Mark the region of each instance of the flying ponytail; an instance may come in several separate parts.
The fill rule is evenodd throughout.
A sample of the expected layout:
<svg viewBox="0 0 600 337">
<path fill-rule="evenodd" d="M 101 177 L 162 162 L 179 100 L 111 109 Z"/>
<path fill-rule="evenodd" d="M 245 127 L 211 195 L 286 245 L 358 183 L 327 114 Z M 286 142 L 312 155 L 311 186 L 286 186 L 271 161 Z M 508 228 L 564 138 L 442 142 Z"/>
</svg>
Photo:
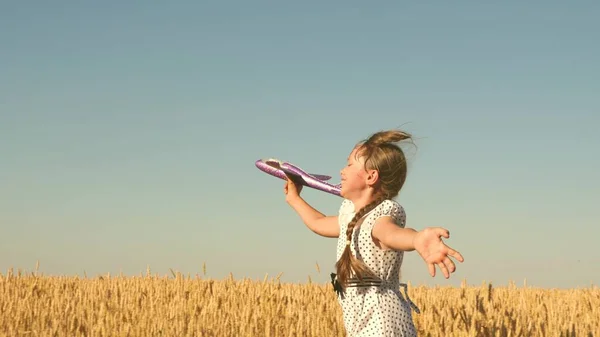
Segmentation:
<svg viewBox="0 0 600 337">
<path fill-rule="evenodd" d="M 386 131 L 381 131 L 376 133 L 371 136 L 366 140 L 364 145 L 377 147 L 386 144 L 391 144 L 395 143 L 400 142 L 407 139 L 411 139 L 412 137 L 411 135 L 403 131 L 399 130 L 388 130 Z"/>
</svg>

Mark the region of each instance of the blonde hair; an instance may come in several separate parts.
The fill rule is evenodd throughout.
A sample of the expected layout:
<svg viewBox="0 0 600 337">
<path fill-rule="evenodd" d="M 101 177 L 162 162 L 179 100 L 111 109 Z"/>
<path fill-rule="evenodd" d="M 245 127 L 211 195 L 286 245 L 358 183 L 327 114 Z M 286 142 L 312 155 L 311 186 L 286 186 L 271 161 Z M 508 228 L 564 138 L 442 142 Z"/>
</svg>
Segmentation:
<svg viewBox="0 0 600 337">
<path fill-rule="evenodd" d="M 366 170 L 378 170 L 378 179 L 375 186 L 376 191 L 375 200 L 358 210 L 346 229 L 347 242 L 351 241 L 353 231 L 357 223 L 362 217 L 384 201 L 396 197 L 399 193 L 405 182 L 407 174 L 407 165 L 405 155 L 401 148 L 395 143 L 408 139 L 413 139 L 411 135 L 405 132 L 397 130 L 388 130 L 375 133 L 365 140 L 356 145 L 356 156 L 364 156 L 364 165 Z M 337 281 L 344 290 L 352 273 L 352 271 L 361 282 L 365 277 L 379 279 L 364 263 L 353 256 L 349 244 L 347 244 L 344 251 L 336 264 L 337 273 Z"/>
</svg>

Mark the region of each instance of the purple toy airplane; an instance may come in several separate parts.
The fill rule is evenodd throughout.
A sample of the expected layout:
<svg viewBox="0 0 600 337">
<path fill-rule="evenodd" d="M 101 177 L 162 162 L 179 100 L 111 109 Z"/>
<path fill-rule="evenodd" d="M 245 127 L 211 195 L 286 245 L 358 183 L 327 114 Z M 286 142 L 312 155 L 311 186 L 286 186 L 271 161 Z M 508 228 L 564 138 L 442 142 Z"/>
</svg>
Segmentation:
<svg viewBox="0 0 600 337">
<path fill-rule="evenodd" d="M 325 182 L 331 178 L 331 176 L 316 174 L 311 174 L 307 173 L 298 167 L 288 162 L 281 161 L 276 159 L 260 159 L 255 162 L 256 167 L 262 171 L 283 180 L 287 180 L 286 173 L 297 183 L 328 193 L 338 196 L 342 196 L 340 194 L 341 184 L 335 185 Z"/>
</svg>

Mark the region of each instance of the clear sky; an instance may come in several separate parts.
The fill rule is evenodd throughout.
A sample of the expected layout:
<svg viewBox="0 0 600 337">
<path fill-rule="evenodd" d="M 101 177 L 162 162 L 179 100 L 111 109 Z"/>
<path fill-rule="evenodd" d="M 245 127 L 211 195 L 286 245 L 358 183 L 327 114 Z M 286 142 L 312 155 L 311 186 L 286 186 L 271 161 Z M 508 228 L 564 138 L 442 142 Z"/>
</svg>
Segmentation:
<svg viewBox="0 0 600 337">
<path fill-rule="evenodd" d="M 335 241 L 312 234 L 284 201 L 282 181 L 256 170 L 254 160 L 271 157 L 287 160 L 311 172 L 332 175 L 335 183 L 354 143 L 379 130 L 400 127 L 415 135 L 417 147 L 405 146 L 411 164 L 407 182 L 398 199 L 407 212 L 407 227 L 445 226 L 452 233 L 448 244 L 462 252 L 466 260 L 450 280 L 431 278 L 417 252 L 406 253 L 402 279 L 416 284 L 480 284 L 485 281 L 547 287 L 583 287 L 600 283 L 598 207 L 600 203 L 600 4 L 596 1 L 409 2 L 391 1 L 372 2 L 158 1 L 47 2 L 15 1 L 0 5 L 0 273 L 11 267 L 32 271 L 38 259 L 44 274 L 144 274 L 148 265 L 156 273 L 169 274 L 169 268 L 194 275 L 206 264 L 208 276 L 262 279 L 266 272 L 288 282 L 327 281 L 335 263 Z M 305 188 L 305 198 L 324 213 L 336 214 L 342 199 Z"/>
</svg>

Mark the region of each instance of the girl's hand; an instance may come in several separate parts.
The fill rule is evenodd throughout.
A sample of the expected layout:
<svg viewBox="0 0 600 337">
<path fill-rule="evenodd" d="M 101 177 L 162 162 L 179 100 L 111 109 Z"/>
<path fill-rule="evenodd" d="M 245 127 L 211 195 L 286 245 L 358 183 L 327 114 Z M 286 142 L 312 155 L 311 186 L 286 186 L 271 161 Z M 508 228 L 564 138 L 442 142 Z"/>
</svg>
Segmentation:
<svg viewBox="0 0 600 337">
<path fill-rule="evenodd" d="M 286 201 L 290 202 L 289 201 L 295 198 L 298 198 L 302 189 L 303 186 L 301 184 L 297 184 L 288 176 L 287 175 L 287 180 L 285 185 L 284 186 L 284 192 L 286 196 Z"/>
<path fill-rule="evenodd" d="M 439 227 L 427 228 L 417 233 L 413 241 L 415 249 L 427 263 L 430 275 L 435 277 L 435 264 L 442 270 L 446 279 L 456 270 L 455 263 L 449 258 L 452 257 L 463 263 L 464 259 L 460 253 L 444 244 L 441 237 L 449 238 L 449 233 L 446 229 Z"/>
</svg>

